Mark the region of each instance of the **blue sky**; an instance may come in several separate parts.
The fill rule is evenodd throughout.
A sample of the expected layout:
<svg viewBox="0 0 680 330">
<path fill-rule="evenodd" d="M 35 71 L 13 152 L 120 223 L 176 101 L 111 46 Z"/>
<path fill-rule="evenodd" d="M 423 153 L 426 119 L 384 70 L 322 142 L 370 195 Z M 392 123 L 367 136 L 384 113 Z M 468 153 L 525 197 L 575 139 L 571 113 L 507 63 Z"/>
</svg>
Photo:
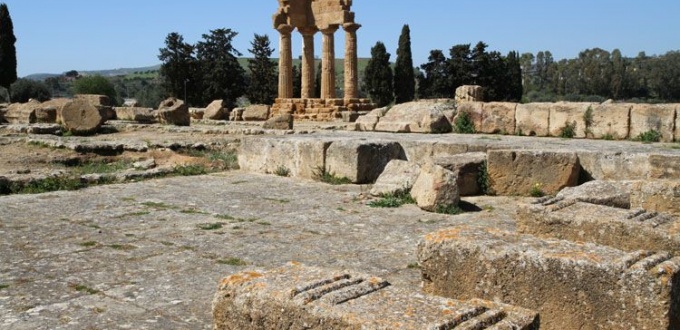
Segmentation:
<svg viewBox="0 0 680 330">
<path fill-rule="evenodd" d="M 409 24 L 412 32 L 414 61 L 417 66 L 424 63 L 432 49 L 448 50 L 454 44 L 485 42 L 493 49 L 506 53 L 511 50 L 534 53 L 540 50 L 550 50 L 556 59 L 576 57 L 582 49 L 597 47 L 609 50 L 619 47 L 625 56 L 634 56 L 644 50 L 650 55 L 680 49 L 680 0 L 588 0 L 555 1 L 543 0 L 477 0 L 473 1 L 445 0 L 353 0 L 357 23 L 364 25 L 358 32 L 360 57 L 369 57 L 371 47 L 378 41 L 383 41 L 394 58 L 402 25 Z M 70 70 L 88 70 L 146 66 L 158 64 L 157 54 L 169 32 L 180 32 L 188 42 L 194 42 L 210 30 L 225 27 L 239 32 L 234 46 L 246 55 L 254 33 L 270 35 L 274 48 L 278 48 L 278 33 L 271 28 L 271 17 L 277 7 L 277 1 L 269 0 L 4 0 L 10 10 L 17 38 L 18 72 L 20 77 L 35 73 L 60 73 Z M 342 57 L 344 39 L 340 30 L 336 37 L 337 56 Z M 300 54 L 301 40 L 298 35 L 294 39 L 295 56 Z M 317 36 L 317 47 L 322 43 Z"/>
</svg>

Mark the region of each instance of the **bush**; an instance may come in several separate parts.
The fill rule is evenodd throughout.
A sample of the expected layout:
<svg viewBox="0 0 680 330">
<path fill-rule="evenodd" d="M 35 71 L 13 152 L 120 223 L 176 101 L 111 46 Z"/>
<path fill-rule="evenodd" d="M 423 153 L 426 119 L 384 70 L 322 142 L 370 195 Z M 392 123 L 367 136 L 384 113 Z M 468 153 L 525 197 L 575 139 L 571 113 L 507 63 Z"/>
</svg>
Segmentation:
<svg viewBox="0 0 680 330">
<path fill-rule="evenodd" d="M 642 133 L 639 134 L 635 139 L 636 141 L 640 141 L 646 143 L 660 142 L 661 138 L 661 134 L 658 131 L 654 130 L 649 130 L 649 131 Z"/>
<path fill-rule="evenodd" d="M 571 123 L 565 123 L 565 126 L 561 129 L 560 136 L 562 138 L 569 138 L 567 139 L 573 138 L 576 134 L 576 123 L 575 121 Z"/>
<path fill-rule="evenodd" d="M 104 95 L 108 96 L 111 101 L 115 105 L 119 103 L 117 98 L 117 94 L 114 86 L 112 82 L 106 78 L 100 75 L 90 76 L 82 77 L 76 80 L 73 86 L 74 94 L 91 94 Z"/>
<path fill-rule="evenodd" d="M 415 204 L 416 202 L 410 194 L 409 190 L 401 190 L 396 192 L 382 195 L 381 199 L 369 202 L 368 204 L 370 207 L 381 208 L 394 208 L 399 207 L 406 204 Z"/>
<path fill-rule="evenodd" d="M 11 85 L 11 102 L 17 102 L 24 103 L 29 101 L 29 99 L 34 99 L 43 102 L 48 100 L 52 97 L 48 87 L 44 82 L 36 81 L 28 79 L 18 79 L 15 83 Z"/>
<path fill-rule="evenodd" d="M 353 182 L 349 178 L 336 176 L 335 173 L 325 169 L 324 167 L 317 167 L 314 171 L 313 175 L 316 180 L 333 185 L 339 185 L 350 184 Z"/>
<path fill-rule="evenodd" d="M 461 112 L 455 120 L 454 125 L 454 129 L 455 133 L 466 134 L 474 134 L 475 132 L 474 124 L 471 119 L 469 114 L 465 112 Z"/>
</svg>

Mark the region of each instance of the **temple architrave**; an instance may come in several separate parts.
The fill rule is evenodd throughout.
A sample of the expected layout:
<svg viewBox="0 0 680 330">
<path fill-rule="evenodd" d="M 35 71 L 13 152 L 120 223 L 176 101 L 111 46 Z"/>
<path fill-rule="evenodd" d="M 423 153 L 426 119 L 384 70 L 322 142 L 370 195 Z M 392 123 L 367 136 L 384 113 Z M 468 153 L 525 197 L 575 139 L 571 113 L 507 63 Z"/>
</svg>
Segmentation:
<svg viewBox="0 0 680 330">
<path fill-rule="evenodd" d="M 278 96 L 272 109 L 272 115 L 288 113 L 293 114 L 296 119 L 319 120 L 332 120 L 343 117 L 343 113 L 349 113 L 372 110 L 376 106 L 367 99 L 360 99 L 358 91 L 357 46 L 357 31 L 361 26 L 354 21 L 355 15 L 351 10 L 352 0 L 279 0 L 279 9 L 273 17 L 274 28 L 280 33 L 280 51 Z M 292 33 L 296 30 L 301 34 L 303 42 L 302 63 L 302 79 L 301 98 L 293 98 L 293 78 Z M 336 93 L 335 50 L 335 34 L 341 27 L 345 33 L 344 98 L 338 99 Z M 322 68 L 321 95 L 314 95 L 315 87 L 315 35 L 320 32 L 322 36 L 322 54 L 321 58 Z"/>
</svg>

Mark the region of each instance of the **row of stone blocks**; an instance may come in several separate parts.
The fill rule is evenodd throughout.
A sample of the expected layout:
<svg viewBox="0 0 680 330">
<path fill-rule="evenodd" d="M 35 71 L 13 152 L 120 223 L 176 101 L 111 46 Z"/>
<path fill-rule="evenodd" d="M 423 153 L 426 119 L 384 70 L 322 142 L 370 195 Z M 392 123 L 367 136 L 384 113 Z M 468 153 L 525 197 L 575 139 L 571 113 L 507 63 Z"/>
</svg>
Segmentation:
<svg viewBox="0 0 680 330">
<path fill-rule="evenodd" d="M 331 121 L 337 119 L 342 118 L 342 113 L 349 112 L 369 111 L 375 108 L 375 104 L 371 103 L 370 99 L 276 99 L 272 107 L 272 115 L 291 114 L 297 119 L 304 120 Z"/>
<path fill-rule="evenodd" d="M 662 141 L 680 140 L 680 104 L 663 104 L 657 105 L 621 103 L 573 103 L 569 102 L 549 103 L 533 103 L 525 104 L 494 102 L 490 103 L 474 102 L 466 102 L 458 105 L 458 111 L 467 113 L 472 120 L 478 133 L 496 134 L 497 133 L 542 136 L 561 136 L 562 130 L 568 125 L 573 125 L 575 137 L 580 138 L 611 139 L 633 139 L 646 132 L 654 130 L 660 133 Z"/>
</svg>

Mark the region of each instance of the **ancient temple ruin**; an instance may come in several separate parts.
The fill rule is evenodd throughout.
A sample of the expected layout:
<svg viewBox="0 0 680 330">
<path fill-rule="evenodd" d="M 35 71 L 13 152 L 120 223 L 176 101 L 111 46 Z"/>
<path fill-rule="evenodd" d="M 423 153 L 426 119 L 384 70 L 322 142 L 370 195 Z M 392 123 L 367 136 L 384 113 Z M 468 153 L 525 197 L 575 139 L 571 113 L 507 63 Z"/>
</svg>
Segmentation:
<svg viewBox="0 0 680 330">
<path fill-rule="evenodd" d="M 280 33 L 280 52 L 278 97 L 272 109 L 272 114 L 292 113 L 297 119 L 330 120 L 343 117 L 344 112 L 349 118 L 353 113 L 374 108 L 369 99 L 359 99 L 358 85 L 357 50 L 357 30 L 362 26 L 354 21 L 355 15 L 351 10 L 352 0 L 279 0 L 279 9 L 273 17 L 274 28 Z M 335 50 L 335 34 L 340 27 L 345 31 L 344 98 L 338 99 L 336 93 Z M 301 98 L 293 98 L 293 79 L 292 34 L 295 29 L 302 35 L 303 45 L 301 74 L 302 78 Z M 315 87 L 315 58 L 314 41 L 317 31 L 322 33 L 322 52 L 321 95 L 314 95 Z"/>
</svg>

